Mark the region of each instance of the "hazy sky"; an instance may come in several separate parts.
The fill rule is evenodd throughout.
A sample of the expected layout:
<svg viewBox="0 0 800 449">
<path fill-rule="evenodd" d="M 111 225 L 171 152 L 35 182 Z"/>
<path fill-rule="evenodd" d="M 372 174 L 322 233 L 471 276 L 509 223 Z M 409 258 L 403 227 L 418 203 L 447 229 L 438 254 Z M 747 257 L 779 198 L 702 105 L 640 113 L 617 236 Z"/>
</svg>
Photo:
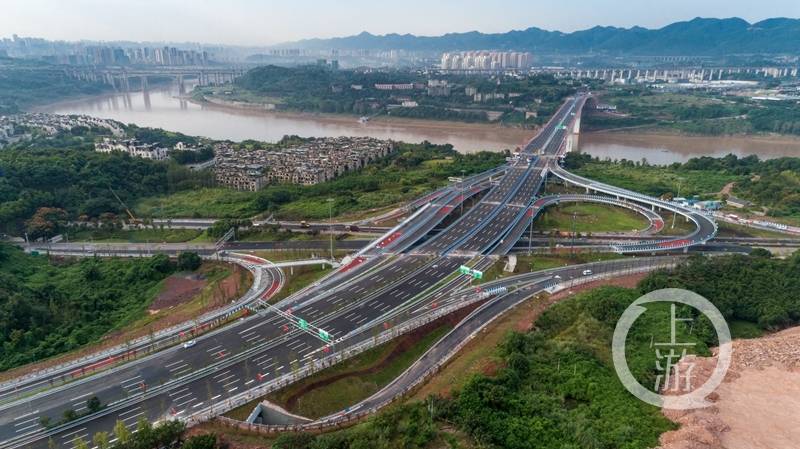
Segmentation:
<svg viewBox="0 0 800 449">
<path fill-rule="evenodd" d="M 355 34 L 365 30 L 375 34 L 396 32 L 429 35 L 475 30 L 486 32 L 500 32 L 532 26 L 553 30 L 570 31 L 601 25 L 659 27 L 672 22 L 697 17 L 741 17 L 752 22 L 771 17 L 800 17 L 800 0 L 498 0 L 488 1 L 466 0 L 214 0 L 0 0 L 0 36 L 7 37 L 13 34 L 68 40 L 188 41 L 214 43 L 263 45 L 311 37 L 328 37 Z"/>
</svg>

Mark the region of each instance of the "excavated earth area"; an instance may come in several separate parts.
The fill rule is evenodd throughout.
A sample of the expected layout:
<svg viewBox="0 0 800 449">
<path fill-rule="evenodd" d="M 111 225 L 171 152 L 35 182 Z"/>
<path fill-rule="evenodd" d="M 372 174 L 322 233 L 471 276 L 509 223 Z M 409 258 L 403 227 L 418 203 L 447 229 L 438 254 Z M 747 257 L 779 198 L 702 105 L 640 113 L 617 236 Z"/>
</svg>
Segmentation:
<svg viewBox="0 0 800 449">
<path fill-rule="evenodd" d="M 732 363 L 724 382 L 707 398 L 714 404 L 710 407 L 689 411 L 663 410 L 664 415 L 679 424 L 679 429 L 662 434 L 659 449 L 794 449 L 800 447 L 800 327 L 795 327 L 762 338 L 734 341 Z M 681 363 L 695 363 L 693 372 L 697 374 L 693 386 L 699 386 L 707 379 L 716 364 L 716 357 L 689 357 Z"/>
</svg>

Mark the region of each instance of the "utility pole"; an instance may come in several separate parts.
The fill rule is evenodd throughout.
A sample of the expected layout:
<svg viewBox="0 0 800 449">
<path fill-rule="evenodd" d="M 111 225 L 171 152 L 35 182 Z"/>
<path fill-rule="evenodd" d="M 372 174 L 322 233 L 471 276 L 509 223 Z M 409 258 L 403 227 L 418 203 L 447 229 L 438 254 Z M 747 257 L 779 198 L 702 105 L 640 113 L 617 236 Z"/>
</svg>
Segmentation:
<svg viewBox="0 0 800 449">
<path fill-rule="evenodd" d="M 463 208 L 465 199 L 464 196 L 464 177 L 465 171 L 463 168 L 461 171 L 462 176 L 461 177 L 460 183 L 461 187 L 461 200 L 460 211 L 460 215 L 463 216 Z"/>
<path fill-rule="evenodd" d="M 682 179 L 679 179 L 678 190 L 677 197 L 680 197 L 680 193 L 682 185 Z M 673 211 L 673 218 L 672 222 L 671 229 L 674 229 L 676 217 L 677 214 Z"/>
<path fill-rule="evenodd" d="M 333 198 L 328 198 L 327 200 L 329 207 L 329 224 L 330 246 L 330 254 L 332 264 L 334 260 L 334 255 L 333 232 L 332 209 L 332 207 L 334 200 Z"/>
<path fill-rule="evenodd" d="M 531 256 L 532 252 L 532 235 L 533 221 L 534 223 L 533 216 L 533 209 L 530 209 L 531 217 L 530 216 L 529 233 L 528 252 L 528 256 Z"/>
<path fill-rule="evenodd" d="M 572 237 L 571 252 L 574 256 L 575 250 L 576 227 L 576 214 L 577 213 L 573 212 L 572 217 Z"/>
</svg>

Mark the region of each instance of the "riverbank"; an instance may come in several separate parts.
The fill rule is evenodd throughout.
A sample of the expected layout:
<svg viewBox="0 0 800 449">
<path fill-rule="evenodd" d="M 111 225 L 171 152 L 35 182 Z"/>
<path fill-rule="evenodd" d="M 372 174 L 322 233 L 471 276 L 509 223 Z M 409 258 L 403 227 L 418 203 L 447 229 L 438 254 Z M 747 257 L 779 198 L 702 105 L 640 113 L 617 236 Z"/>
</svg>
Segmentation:
<svg viewBox="0 0 800 449">
<path fill-rule="evenodd" d="M 721 157 L 731 153 L 741 157 L 756 155 L 761 159 L 769 159 L 783 157 L 800 157 L 800 137 L 781 135 L 751 135 L 707 136 L 689 135 L 682 133 L 657 130 L 634 129 L 636 130 L 601 130 L 581 133 L 579 147 L 581 151 L 601 158 L 624 159 L 639 161 L 644 157 L 649 163 L 661 165 L 687 161 L 692 158 L 702 156 Z"/>
<path fill-rule="evenodd" d="M 241 141 L 251 139 L 275 143 L 285 135 L 309 137 L 361 136 L 415 143 L 426 141 L 437 144 L 450 144 L 460 153 L 471 153 L 479 151 L 501 151 L 522 145 L 537 132 L 533 129 L 509 128 L 494 124 L 473 124 L 457 122 L 380 117 L 365 124 L 359 123 L 358 117 L 351 115 L 321 114 L 258 110 L 214 105 L 193 100 L 181 94 L 179 87 L 175 84 L 151 89 L 147 92 L 135 92 L 96 96 L 81 100 L 59 102 L 37 108 L 38 111 L 68 115 L 82 114 L 145 127 L 160 128 L 189 135 L 221 140 Z"/>
<path fill-rule="evenodd" d="M 420 119 L 379 115 L 364 123 L 360 121 L 360 117 L 352 114 L 336 113 L 308 112 L 275 110 L 262 103 L 228 102 L 213 101 L 205 97 L 203 101 L 187 95 L 179 98 L 210 110 L 222 111 L 236 115 L 250 116 L 256 114 L 292 120 L 300 120 L 335 126 L 355 126 L 362 130 L 378 130 L 393 133 L 421 133 L 425 135 L 440 135 L 442 139 L 448 138 L 455 132 L 466 138 L 471 138 L 477 141 L 491 141 L 504 147 L 485 148 L 489 150 L 513 149 L 523 145 L 537 133 L 540 127 L 528 128 L 506 126 L 498 123 L 472 123 L 444 120 Z M 449 143 L 445 141 L 430 141 L 434 143 Z M 461 148 L 455 147 L 458 151 L 465 152 Z"/>
</svg>

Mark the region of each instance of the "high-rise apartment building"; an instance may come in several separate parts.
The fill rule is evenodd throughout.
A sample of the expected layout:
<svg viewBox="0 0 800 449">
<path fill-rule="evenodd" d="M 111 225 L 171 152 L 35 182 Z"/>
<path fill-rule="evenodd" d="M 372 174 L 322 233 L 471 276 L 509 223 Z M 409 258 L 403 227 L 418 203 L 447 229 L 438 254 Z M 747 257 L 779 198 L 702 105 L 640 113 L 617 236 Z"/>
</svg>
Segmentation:
<svg viewBox="0 0 800 449">
<path fill-rule="evenodd" d="M 526 52 L 479 51 L 467 51 L 465 52 L 447 52 L 442 54 L 441 61 L 441 69 L 446 70 L 486 70 L 525 69 L 531 67 L 533 60 L 533 54 Z"/>
</svg>

